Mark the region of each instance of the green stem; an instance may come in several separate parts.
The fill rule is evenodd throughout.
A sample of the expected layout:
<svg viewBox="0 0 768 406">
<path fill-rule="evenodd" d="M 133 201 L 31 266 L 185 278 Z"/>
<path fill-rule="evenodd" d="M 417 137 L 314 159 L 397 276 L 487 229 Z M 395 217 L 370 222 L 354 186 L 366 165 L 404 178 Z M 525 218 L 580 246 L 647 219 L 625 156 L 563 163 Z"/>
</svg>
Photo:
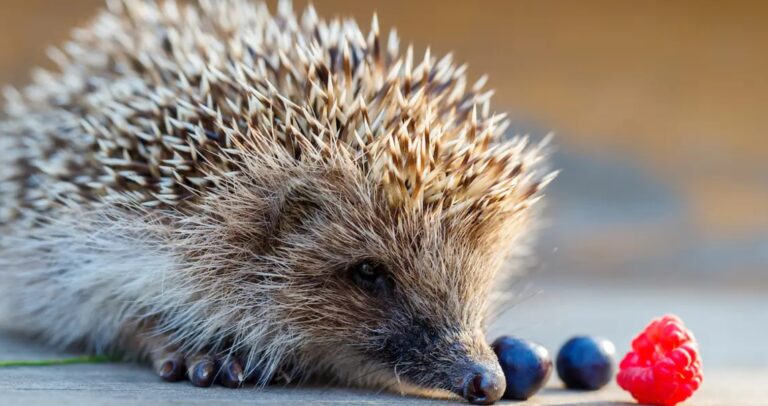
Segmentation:
<svg viewBox="0 0 768 406">
<path fill-rule="evenodd" d="M 7 367 L 39 366 L 67 365 L 70 364 L 97 363 L 116 362 L 120 360 L 119 358 L 110 356 L 98 356 L 82 356 L 58 359 L 36 360 L 18 360 L 0 361 L 0 368 Z"/>
</svg>

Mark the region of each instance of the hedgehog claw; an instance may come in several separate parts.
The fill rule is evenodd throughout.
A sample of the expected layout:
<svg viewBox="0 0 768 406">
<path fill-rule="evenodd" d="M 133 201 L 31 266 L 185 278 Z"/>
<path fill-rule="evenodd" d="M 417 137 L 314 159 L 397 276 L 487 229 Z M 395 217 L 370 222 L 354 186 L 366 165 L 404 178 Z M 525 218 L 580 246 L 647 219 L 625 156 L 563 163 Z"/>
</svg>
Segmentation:
<svg viewBox="0 0 768 406">
<path fill-rule="evenodd" d="M 243 385 L 246 380 L 245 372 L 240 361 L 235 358 L 231 358 L 223 362 L 218 378 L 218 382 L 223 386 L 230 388 L 237 388 Z"/>
<path fill-rule="evenodd" d="M 211 357 L 203 357 L 192 363 L 187 372 L 190 381 L 194 386 L 203 387 L 210 387 L 213 383 L 216 376 L 216 363 Z"/>
<path fill-rule="evenodd" d="M 174 357 L 166 360 L 160 363 L 157 369 L 157 374 L 164 380 L 168 382 L 175 382 L 179 381 L 184 378 L 185 371 L 183 359 Z"/>
</svg>

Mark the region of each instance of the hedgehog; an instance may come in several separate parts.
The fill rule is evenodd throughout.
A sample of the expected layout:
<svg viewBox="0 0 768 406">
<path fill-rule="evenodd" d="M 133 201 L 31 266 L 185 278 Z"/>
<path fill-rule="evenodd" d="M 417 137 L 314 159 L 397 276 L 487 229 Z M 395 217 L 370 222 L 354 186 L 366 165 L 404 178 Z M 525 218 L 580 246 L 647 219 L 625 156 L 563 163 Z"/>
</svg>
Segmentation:
<svg viewBox="0 0 768 406">
<path fill-rule="evenodd" d="M 384 40 L 375 14 L 366 33 L 352 19 L 320 19 L 312 6 L 295 15 L 289 2 L 281 2 L 273 15 L 263 3 L 235 0 L 157 1 L 115 0 L 60 48 L 48 52 L 56 67 L 35 71 L 31 84 L 21 90 L 7 89 L 0 127 L 0 279 L 4 323 L 56 346 L 124 356 L 150 366 L 166 381 L 188 380 L 196 386 L 257 384 L 315 381 L 419 395 L 461 397 L 474 404 L 493 404 L 505 392 L 505 378 L 484 336 L 491 312 L 506 295 L 502 288 L 525 267 L 543 188 L 556 175 L 547 168 L 547 142 L 531 143 L 526 136 L 504 137 L 510 123 L 506 115 L 492 111 L 485 77 L 468 84 L 466 65 L 456 66 L 452 57 L 416 56 L 411 45 L 402 53 L 394 29 Z"/>
</svg>

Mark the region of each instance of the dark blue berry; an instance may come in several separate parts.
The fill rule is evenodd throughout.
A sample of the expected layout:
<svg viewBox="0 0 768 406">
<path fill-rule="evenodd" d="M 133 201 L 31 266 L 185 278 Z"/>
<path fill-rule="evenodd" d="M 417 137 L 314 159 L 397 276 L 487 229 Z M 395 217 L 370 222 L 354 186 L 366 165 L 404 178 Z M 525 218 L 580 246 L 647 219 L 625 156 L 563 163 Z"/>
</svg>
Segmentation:
<svg viewBox="0 0 768 406">
<path fill-rule="evenodd" d="M 587 390 L 596 390 L 606 385 L 612 378 L 614 374 L 614 361 L 615 347 L 610 341 L 600 338 L 584 336 L 576 336 L 567 341 L 561 348 L 557 356 L 556 365 L 558 375 L 568 388 Z"/>
<path fill-rule="evenodd" d="M 523 400 L 527 399 L 536 393 L 547 381 L 552 371 L 552 361 L 547 350 L 541 345 L 518 338 L 506 336 L 502 336 L 495 340 L 492 347 L 497 356 L 506 380 L 506 390 L 503 396 L 504 399 Z"/>
</svg>

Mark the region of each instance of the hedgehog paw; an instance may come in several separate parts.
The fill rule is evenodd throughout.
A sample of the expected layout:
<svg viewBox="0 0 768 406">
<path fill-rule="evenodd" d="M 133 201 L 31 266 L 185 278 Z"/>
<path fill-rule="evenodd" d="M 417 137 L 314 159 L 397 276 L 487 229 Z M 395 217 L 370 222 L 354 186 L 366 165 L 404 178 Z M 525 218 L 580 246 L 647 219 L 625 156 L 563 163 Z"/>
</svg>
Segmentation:
<svg viewBox="0 0 768 406">
<path fill-rule="evenodd" d="M 241 361 L 234 357 L 228 357 L 221 359 L 205 354 L 195 354 L 187 357 L 175 352 L 168 352 L 156 356 L 153 363 L 157 374 L 164 380 L 170 382 L 180 381 L 186 377 L 194 386 L 203 387 L 209 387 L 216 383 L 229 388 L 238 388 L 246 382 L 246 376 Z"/>
</svg>

